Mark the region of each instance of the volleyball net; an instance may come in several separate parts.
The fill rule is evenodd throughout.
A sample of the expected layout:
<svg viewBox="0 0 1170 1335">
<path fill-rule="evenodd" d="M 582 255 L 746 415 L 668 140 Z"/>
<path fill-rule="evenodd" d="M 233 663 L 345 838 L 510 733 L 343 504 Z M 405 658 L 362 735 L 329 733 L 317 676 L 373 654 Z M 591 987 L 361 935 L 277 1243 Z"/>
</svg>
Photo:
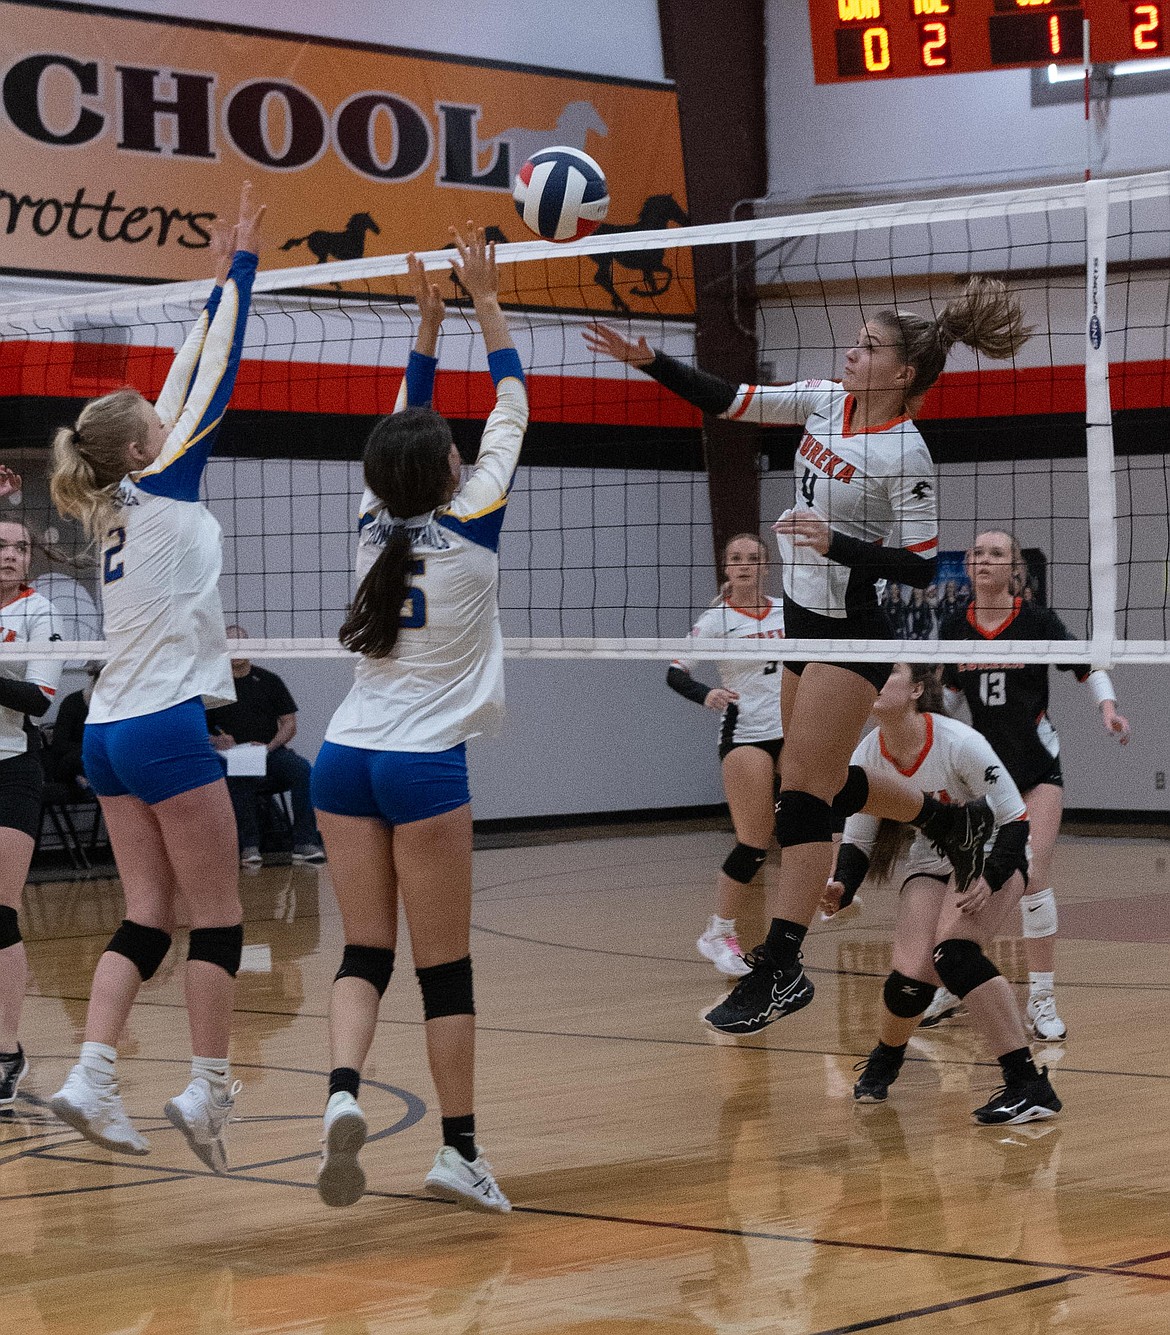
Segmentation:
<svg viewBox="0 0 1170 1335">
<path fill-rule="evenodd" d="M 934 314 L 973 273 L 1002 278 L 1036 331 L 1012 361 L 991 361 L 957 345 L 917 419 L 936 464 L 941 556 L 937 581 L 926 591 L 886 585 L 881 596 L 912 660 L 994 661 L 1003 655 L 992 642 L 937 645 L 938 622 L 966 599 L 965 551 L 980 530 L 1014 532 L 1029 564 L 1022 595 L 1043 601 L 1063 618 L 1075 642 L 1012 644 L 1020 662 L 1154 662 L 1169 659 L 1170 481 L 1166 452 L 1170 412 L 1170 172 L 1076 185 L 604 235 L 561 246 L 536 241 L 499 245 L 502 301 L 528 377 L 532 416 L 500 543 L 500 608 L 507 653 L 534 657 L 689 658 L 769 657 L 767 642 L 691 641 L 688 629 L 718 594 L 701 414 L 638 371 L 591 354 L 581 332 L 596 317 L 682 360 L 694 362 L 695 251 L 705 249 L 703 300 L 730 302 L 757 341 L 761 383 L 836 378 L 864 320 L 885 307 Z M 418 321 L 400 255 L 259 273 L 237 387 L 206 477 L 206 500 L 224 528 L 222 595 L 226 616 L 249 633 L 240 651 L 256 658 L 345 655 L 335 639 L 352 595 L 361 448 L 374 420 L 391 410 Z M 52 512 L 46 491 L 51 427 L 74 419 L 83 401 L 129 382 L 153 398 L 209 284 L 47 294 L 0 306 L 0 458 L 25 478 L 18 508 L 0 500 L 0 521 L 19 516 L 80 564 L 72 569 L 35 564 L 35 584 L 57 604 L 67 638 L 51 652 L 69 660 L 100 657 L 100 590 L 78 529 Z M 447 303 L 434 399 L 470 460 L 494 395 L 471 305 L 450 275 L 449 252 L 426 253 Z M 770 521 L 793 504 L 801 429 L 762 429 L 758 475 L 765 539 Z M 789 641 L 791 658 L 889 660 L 889 641 Z"/>
</svg>

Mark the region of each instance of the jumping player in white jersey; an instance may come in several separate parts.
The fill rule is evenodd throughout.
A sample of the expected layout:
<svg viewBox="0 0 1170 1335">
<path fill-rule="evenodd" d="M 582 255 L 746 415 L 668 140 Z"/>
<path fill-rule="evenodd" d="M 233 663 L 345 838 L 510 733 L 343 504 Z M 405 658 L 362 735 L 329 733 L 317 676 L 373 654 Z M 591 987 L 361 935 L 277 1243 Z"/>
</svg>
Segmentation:
<svg viewBox="0 0 1170 1335">
<path fill-rule="evenodd" d="M 499 305 L 495 254 L 481 227 L 456 234 L 455 276 L 473 300 L 497 394 L 474 468 L 460 489 L 460 459 L 447 422 L 430 407 L 443 302 L 415 256 L 408 261 L 421 321 L 395 414 L 376 424 L 364 450 L 365 489 L 358 525 L 358 592 L 339 638 L 360 655 L 353 687 L 333 717 L 313 771 L 312 789 L 347 942 L 330 1000 L 331 1067 L 317 1190 L 325 1204 L 344 1207 L 360 1198 L 366 1185 L 358 1154 L 366 1139 L 366 1121 L 357 1100 L 362 1070 L 373 1041 L 379 1005 L 392 974 L 401 895 L 423 1007 L 428 1058 L 440 1105 L 443 1141 L 424 1183 L 429 1193 L 468 1207 L 503 1213 L 511 1209 L 476 1141 L 474 1111 L 474 1007 L 470 938 L 472 827 L 465 743 L 497 729 L 503 714 L 503 649 L 497 600 L 499 535 L 529 413 L 523 370 Z"/>
<path fill-rule="evenodd" d="M 961 341 L 991 356 L 1009 357 L 1027 336 L 1020 308 L 998 281 L 977 278 L 934 319 L 887 309 L 870 318 L 847 353 L 842 383 L 812 380 L 789 386 L 733 385 L 653 351 L 643 338 L 633 344 L 602 324 L 588 327 L 586 345 L 639 368 L 707 413 L 759 424 L 804 424 L 796 461 L 797 504 L 775 523 L 784 560 L 786 636 L 820 638 L 892 638 L 877 600 L 876 585 L 882 578 L 925 588 L 938 564 L 934 466 L 907 406 L 918 402 L 942 371 L 951 345 Z M 785 662 L 781 694 L 785 750 L 776 831 L 782 854 L 772 920 L 766 941 L 747 957 L 753 969 L 704 1019 L 721 1032 L 750 1033 L 808 1004 L 814 991 L 800 964 L 802 940 L 823 893 L 833 856 L 832 836 L 847 816 L 858 810 L 919 826 L 953 857 L 961 889 L 980 873 L 988 818 L 985 807 L 947 806 L 885 775 L 871 779 L 849 761 L 890 665 Z"/>
<path fill-rule="evenodd" d="M 18 1034 L 27 978 L 27 960 L 17 917 L 40 824 L 44 774 L 38 757 L 30 750 L 26 721 L 44 716 L 54 699 L 63 665 L 58 659 L 0 659 L 0 1110 L 12 1106 L 28 1065 Z M 32 532 L 18 517 L 0 517 L 0 644 L 37 643 L 59 639 L 54 606 L 28 584 L 33 545 Z M 19 494 L 22 478 L 0 464 L 0 498 Z"/>
<path fill-rule="evenodd" d="M 177 355 L 155 406 L 129 387 L 93 401 L 54 440 L 51 492 L 58 510 L 82 523 L 100 545 L 107 661 L 93 694 L 82 745 L 85 773 L 101 804 L 124 889 L 127 915 L 100 958 L 94 978 L 80 1059 L 49 1104 L 57 1115 L 98 1144 L 123 1153 L 146 1154 L 150 1147 L 126 1114 L 116 1084 L 116 1044 L 141 985 L 154 974 L 169 948 L 179 898 L 190 917 L 186 988 L 193 1056 L 190 1084 L 164 1108 L 200 1159 L 218 1173 L 226 1168 L 224 1134 L 238 1087 L 231 1082 L 228 1055 L 232 1008 L 243 937 L 234 819 L 221 763 L 209 742 L 203 709 L 235 700 L 218 588 L 222 542 L 220 526 L 199 499 L 201 477 L 229 400 L 240 359 L 256 264 L 255 235 L 262 214 L 244 185 L 237 226 L 217 228 L 218 277 L 206 307 Z"/>
<path fill-rule="evenodd" d="M 973 594 L 967 608 L 948 617 L 940 628 L 940 639 L 978 638 L 1002 645 L 1005 662 L 949 665 L 943 677 L 950 703 L 965 697 L 975 727 L 987 738 L 1020 789 L 1028 805 L 1032 831 L 1032 889 L 1021 901 L 1022 934 L 1029 972 L 1028 1025 L 1036 1037 L 1057 1043 L 1066 1037 L 1066 1024 L 1057 1011 L 1054 992 L 1057 904 L 1051 884 L 1052 861 L 1062 817 L 1063 791 L 1059 738 L 1047 714 L 1049 669 L 1046 665 L 1012 663 L 1010 646 L 1015 642 L 1072 638 L 1057 613 L 1021 597 L 1028 572 L 1018 543 L 1013 534 L 992 530 L 978 534 L 966 560 Z M 1086 685 L 1099 708 L 1104 729 L 1125 745 L 1130 737 L 1129 721 L 1118 711 L 1110 674 L 1084 665 L 1059 665 Z M 941 989 L 924 1016 L 924 1024 L 935 1023 L 956 1013 L 959 1001 L 948 989 Z"/>
<path fill-rule="evenodd" d="M 891 972 L 884 985 L 879 1041 L 865 1063 L 853 1093 L 859 1103 L 883 1102 L 902 1065 L 908 1041 L 941 979 L 964 998 L 1002 1072 L 1005 1086 L 973 1115 L 982 1124 L 1018 1123 L 1051 1117 L 1062 1108 L 1044 1071 L 1035 1068 L 1012 989 L 984 953 L 1026 890 L 1029 827 L 1024 802 L 1004 764 L 981 734 L 942 713 L 942 690 L 934 666 L 895 664 L 872 709 L 879 726 L 865 736 L 852 758 L 870 774 L 889 769 L 947 801 L 987 798 L 997 830 L 982 873 L 962 894 L 950 889 L 950 867 L 918 832 L 858 813 L 848 819 L 827 896 L 848 898 L 868 874 L 899 887 Z"/>
<path fill-rule="evenodd" d="M 718 664 L 721 686 L 711 688 L 694 678 L 695 665 L 688 659 L 674 660 L 667 674 L 667 684 L 684 697 L 721 714 L 719 752 L 723 781 L 737 842 L 718 873 L 714 913 L 696 944 L 698 951 L 726 977 L 741 977 L 749 971 L 740 951 L 735 922 L 747 888 L 766 861 L 774 819 L 774 783 L 780 769 L 781 739 L 779 661 L 746 662 L 729 660 Z M 767 548 L 757 535 L 745 533 L 734 536 L 726 543 L 720 563 L 725 581 L 718 601 L 700 616 L 691 633 L 697 637 L 779 641 L 784 636 L 783 606 L 763 590 L 769 561 Z"/>
</svg>

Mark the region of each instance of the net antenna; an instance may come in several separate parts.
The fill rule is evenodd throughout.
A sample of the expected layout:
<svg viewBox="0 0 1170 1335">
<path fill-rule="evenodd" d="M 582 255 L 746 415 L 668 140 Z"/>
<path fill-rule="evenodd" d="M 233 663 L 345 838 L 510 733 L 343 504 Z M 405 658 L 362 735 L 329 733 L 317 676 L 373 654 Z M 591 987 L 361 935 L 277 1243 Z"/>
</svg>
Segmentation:
<svg viewBox="0 0 1170 1335">
<path fill-rule="evenodd" d="M 501 616 L 509 655 L 546 658 L 771 659 L 776 645 L 688 638 L 695 616 L 718 596 L 697 413 L 633 369 L 592 357 L 580 337 L 585 322 L 601 317 L 679 358 L 694 360 L 691 249 L 717 247 L 729 277 L 754 252 L 761 379 L 775 384 L 838 376 L 861 322 L 882 307 L 935 313 L 972 273 L 1003 278 L 1037 331 L 1011 362 L 993 362 L 957 347 L 918 420 L 937 466 L 941 549 L 949 562 L 934 588 L 916 599 L 919 623 L 937 622 L 977 531 L 1008 528 L 1044 568 L 1030 595 L 1043 597 L 1068 624 L 1073 641 L 1014 643 L 1018 662 L 1161 662 L 1170 659 L 1167 612 L 1170 565 L 1170 478 L 1161 446 L 1170 409 L 1170 172 L 1068 185 L 611 234 L 557 246 L 538 240 L 498 245 L 502 297 L 528 377 L 533 416 L 501 541 Z M 335 637 L 350 599 L 361 445 L 376 416 L 391 411 L 415 329 L 415 308 L 405 293 L 403 254 L 260 272 L 237 390 L 206 480 L 208 502 L 224 529 L 223 600 L 227 616 L 250 633 L 238 650 L 251 658 L 345 657 Z M 49 427 L 73 420 L 81 401 L 128 382 L 152 396 L 208 288 L 205 282 L 44 295 L 0 306 L 0 375 L 5 399 L 20 406 L 0 435 L 0 457 L 26 478 L 20 513 L 78 553 L 82 535 L 50 512 L 45 481 Z M 469 459 L 493 397 L 466 296 L 445 276 L 447 308 L 435 401 Z M 762 509 L 771 519 L 792 505 L 798 430 L 771 429 L 761 461 Z M 1003 650 L 983 641 L 937 643 L 929 631 L 897 647 L 903 660 L 994 662 Z M 788 640 L 790 659 L 889 661 L 889 641 Z M 101 640 L 74 638 L 43 651 L 73 661 L 102 657 Z M 450 251 L 426 251 L 424 264 L 449 275 Z M 888 602 L 915 598 L 910 590 L 884 590 Z M 21 647 L 0 645 L 0 659 L 21 657 Z"/>
</svg>

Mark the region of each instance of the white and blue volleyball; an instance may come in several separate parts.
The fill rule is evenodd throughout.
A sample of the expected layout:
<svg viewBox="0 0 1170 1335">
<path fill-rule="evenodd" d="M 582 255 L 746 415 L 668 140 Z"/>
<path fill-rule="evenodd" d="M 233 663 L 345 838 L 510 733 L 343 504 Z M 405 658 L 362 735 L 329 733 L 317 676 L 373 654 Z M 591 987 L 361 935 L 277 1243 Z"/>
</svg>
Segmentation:
<svg viewBox="0 0 1170 1335">
<path fill-rule="evenodd" d="M 598 164 L 586 153 L 571 147 L 550 147 L 534 154 L 524 163 L 515 179 L 513 197 L 518 213 L 531 231 L 550 241 L 563 242 L 583 238 L 592 233 L 605 218 L 609 204 L 608 186 L 604 174 Z"/>
</svg>

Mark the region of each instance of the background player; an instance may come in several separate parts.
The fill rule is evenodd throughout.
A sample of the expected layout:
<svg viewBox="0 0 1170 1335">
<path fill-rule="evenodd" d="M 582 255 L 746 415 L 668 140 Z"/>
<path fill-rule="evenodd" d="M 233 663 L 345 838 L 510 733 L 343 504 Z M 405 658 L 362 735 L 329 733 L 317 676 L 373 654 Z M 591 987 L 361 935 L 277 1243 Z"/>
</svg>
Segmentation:
<svg viewBox="0 0 1170 1335">
<path fill-rule="evenodd" d="M 880 578 L 922 588 L 933 580 L 937 559 L 937 519 L 933 462 L 908 412 L 907 401 L 919 399 L 942 372 L 952 344 L 960 341 L 992 357 L 1009 357 L 1028 337 L 1020 307 L 999 281 L 976 278 L 934 320 L 890 309 L 871 316 L 846 354 L 842 383 L 814 379 L 787 386 L 732 385 L 651 350 L 643 337 L 633 344 L 602 324 L 587 327 L 586 345 L 640 368 L 705 412 L 762 424 L 803 424 L 805 431 L 796 456 L 797 504 L 775 523 L 784 560 L 785 620 L 788 637 L 888 639 L 892 632 L 876 598 Z M 968 829 L 966 814 L 898 783 L 871 782 L 848 762 L 890 667 L 887 663 L 786 663 L 781 690 L 785 752 L 776 828 L 782 854 L 774 913 L 766 942 L 748 957 L 753 970 L 705 1019 L 725 1032 L 750 1033 L 810 1002 L 814 989 L 800 965 L 801 945 L 832 866 L 832 835 L 845 816 L 867 805 L 872 813 L 919 824 L 936 843 L 946 839 L 958 859 L 961 889 L 980 868 L 984 830 Z"/>
<path fill-rule="evenodd" d="M 719 662 L 721 686 L 712 688 L 694 679 L 692 661 L 676 660 L 667 671 L 667 684 L 684 697 L 722 714 L 719 747 L 722 777 L 737 841 L 717 875 L 715 912 L 696 944 L 698 949 L 725 977 L 741 977 L 749 971 L 741 955 L 735 924 L 746 889 L 765 862 L 773 833 L 776 778 L 779 774 L 782 745 L 779 662 Z M 757 535 L 745 533 L 728 540 L 721 561 L 724 582 L 719 600 L 699 617 L 691 633 L 699 638 L 778 639 L 783 637 L 783 607 L 763 590 L 769 561 L 767 548 Z"/>
<path fill-rule="evenodd" d="M 217 231 L 219 270 L 207 306 L 179 351 L 154 408 L 132 388 L 87 403 L 74 426 L 61 428 L 54 439 L 51 495 L 60 512 L 81 521 L 100 546 L 107 662 L 93 693 L 83 744 L 85 772 L 101 803 L 124 891 L 127 915 L 100 959 L 94 977 L 80 1059 L 50 1104 L 55 1113 L 88 1138 L 112 1150 L 143 1155 L 150 1147 L 129 1120 L 117 1091 L 115 1046 L 142 983 L 154 974 L 169 948 L 179 897 L 190 918 L 190 934 L 185 982 L 193 1054 L 191 1082 L 164 1110 L 202 1161 L 219 1173 L 226 1165 L 223 1134 L 235 1100 L 228 1060 L 232 1007 L 243 936 L 233 813 L 220 762 L 209 742 L 203 709 L 234 699 L 218 584 L 221 562 L 221 527 L 199 500 L 201 477 L 230 397 L 240 359 L 257 259 L 254 241 L 263 210 L 244 185 L 237 226 Z"/>
<path fill-rule="evenodd" d="M 945 671 L 944 684 L 965 698 L 975 727 L 988 739 L 1026 799 L 1032 830 L 1032 889 L 1021 901 L 1022 930 L 1029 971 L 1028 1024 L 1037 1037 L 1058 1042 L 1066 1036 L 1066 1025 L 1057 1012 L 1054 994 L 1055 940 L 1058 925 L 1056 901 L 1051 886 L 1051 864 L 1062 818 L 1063 788 L 1058 736 L 1048 718 L 1049 670 L 1045 664 L 956 664 Z M 991 530 L 978 535 L 967 559 L 972 598 L 965 611 L 948 616 L 940 628 L 940 639 L 980 639 L 1002 642 L 1010 660 L 1010 642 L 1073 638 L 1056 613 L 1021 596 L 1028 572 L 1018 543 L 1012 534 Z M 1130 732 L 1128 721 L 1118 712 L 1110 674 L 1084 666 L 1061 665 L 1087 684 L 1101 711 L 1104 728 L 1126 745 Z M 927 1015 L 934 1022 L 955 1012 L 959 1003 L 948 988 L 936 997 Z"/>
<path fill-rule="evenodd" d="M 974 730 L 944 715 L 942 690 L 933 665 L 897 663 L 893 668 L 872 709 L 879 726 L 862 739 L 852 759 L 870 774 L 887 768 L 935 793 L 966 801 L 986 796 L 998 828 L 982 874 L 964 892 L 952 892 L 947 862 L 917 832 L 858 813 L 848 819 L 828 894 L 832 899 L 851 894 L 868 873 L 900 887 L 890 973 L 885 983 L 879 1038 L 853 1091 L 860 1103 L 883 1102 L 903 1063 L 907 1044 L 940 979 L 966 1002 L 1004 1076 L 1004 1088 L 973 1113 L 979 1123 L 1019 1123 L 1051 1117 L 1062 1108 L 1044 1072 L 1036 1071 L 1011 986 L 984 953 L 1026 888 L 1028 827 L 1023 799 L 990 744 Z"/>
<path fill-rule="evenodd" d="M 405 909 L 423 1005 L 428 1058 L 442 1113 L 443 1144 L 424 1183 L 430 1193 L 469 1207 L 504 1213 L 511 1208 L 476 1144 L 474 1112 L 474 1009 L 470 937 L 472 826 L 465 747 L 468 738 L 497 730 L 503 711 L 503 651 L 497 599 L 499 534 L 529 412 L 523 372 L 500 308 L 494 248 L 471 223 L 456 238 L 455 275 L 474 302 L 497 395 L 471 476 L 459 491 L 460 459 L 447 422 L 430 407 L 443 302 L 415 256 L 408 261 L 421 322 L 400 395 L 401 411 L 375 425 L 364 454 L 366 489 L 359 518 L 358 591 L 340 641 L 361 654 L 352 689 L 335 714 L 313 770 L 312 787 L 345 930 L 345 948 L 330 1000 L 331 1069 L 318 1190 L 325 1203 L 340 1207 L 358 1200 L 366 1183 L 357 1156 L 366 1138 L 366 1122 L 356 1099 L 395 954 L 399 893 Z"/>
<path fill-rule="evenodd" d="M 41 764 L 31 745 L 25 721 L 43 716 L 54 699 L 63 667 L 62 661 L 0 659 L 0 1109 L 12 1106 L 28 1065 L 18 1035 L 28 970 L 18 917 L 25 883 L 40 826 L 43 777 Z M 0 644 L 59 640 L 53 605 L 28 585 L 33 544 L 31 532 L 19 518 L 0 518 Z M 0 498 L 19 494 L 22 478 L 0 464 Z"/>
</svg>

